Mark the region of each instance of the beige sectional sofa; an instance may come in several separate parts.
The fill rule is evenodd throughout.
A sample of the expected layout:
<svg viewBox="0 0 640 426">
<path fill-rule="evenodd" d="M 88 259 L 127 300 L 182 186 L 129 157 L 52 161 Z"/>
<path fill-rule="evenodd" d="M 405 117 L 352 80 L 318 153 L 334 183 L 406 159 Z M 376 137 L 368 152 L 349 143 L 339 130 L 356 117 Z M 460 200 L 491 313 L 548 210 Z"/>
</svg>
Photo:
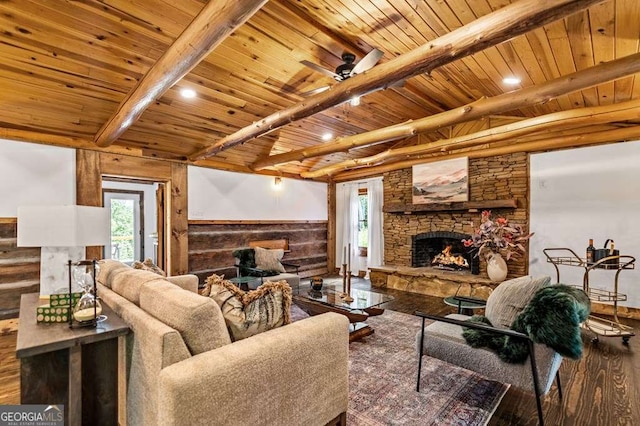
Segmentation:
<svg viewBox="0 0 640 426">
<path fill-rule="evenodd" d="M 129 324 L 132 330 L 127 343 L 127 420 L 130 425 L 321 425 L 329 423 L 346 412 L 348 397 L 348 320 L 343 315 L 325 314 L 309 318 L 232 343 L 219 307 L 212 299 L 196 294 L 197 279 L 186 277 L 174 279 L 174 283 L 149 271 L 136 270 L 116 261 L 102 261 L 98 280 L 98 295 Z"/>
</svg>

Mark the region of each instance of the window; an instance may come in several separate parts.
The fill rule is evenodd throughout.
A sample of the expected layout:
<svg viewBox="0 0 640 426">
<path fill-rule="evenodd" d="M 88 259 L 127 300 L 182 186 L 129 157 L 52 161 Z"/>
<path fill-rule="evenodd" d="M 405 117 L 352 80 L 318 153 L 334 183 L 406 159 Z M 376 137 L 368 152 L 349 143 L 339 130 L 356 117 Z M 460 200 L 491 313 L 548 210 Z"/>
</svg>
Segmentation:
<svg viewBox="0 0 640 426">
<path fill-rule="evenodd" d="M 359 189 L 359 200 L 358 219 L 359 223 L 358 230 L 358 244 L 359 248 L 368 248 L 368 197 L 366 188 L 362 188 L 364 189 Z"/>
<path fill-rule="evenodd" d="M 134 204 L 133 200 L 119 199 L 111 199 L 111 258 L 125 262 L 131 263 L 135 260 L 134 249 L 135 232 L 134 231 Z"/>
<path fill-rule="evenodd" d="M 142 237 L 144 234 L 143 197 L 144 193 L 141 191 L 134 191 L 111 189 L 104 189 L 103 194 L 105 207 L 109 208 L 111 213 L 111 243 L 105 246 L 105 258 L 111 258 L 129 264 L 136 260 L 143 260 L 144 246 L 144 242 Z"/>
</svg>

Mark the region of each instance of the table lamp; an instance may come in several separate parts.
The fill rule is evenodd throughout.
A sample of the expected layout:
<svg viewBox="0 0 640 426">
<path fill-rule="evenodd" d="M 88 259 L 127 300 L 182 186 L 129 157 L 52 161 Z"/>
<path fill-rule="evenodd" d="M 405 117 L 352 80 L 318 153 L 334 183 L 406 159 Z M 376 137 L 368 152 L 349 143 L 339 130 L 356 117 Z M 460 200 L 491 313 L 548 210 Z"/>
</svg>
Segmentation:
<svg viewBox="0 0 640 426">
<path fill-rule="evenodd" d="M 17 247 L 41 247 L 40 296 L 47 296 L 54 293 L 68 292 L 69 273 L 68 260 L 75 262 L 85 258 L 85 247 L 105 245 L 110 241 L 110 214 L 109 209 L 98 207 L 68 205 L 64 206 L 22 206 L 18 208 L 17 233 Z M 74 287 L 73 291 L 80 291 Z"/>
</svg>

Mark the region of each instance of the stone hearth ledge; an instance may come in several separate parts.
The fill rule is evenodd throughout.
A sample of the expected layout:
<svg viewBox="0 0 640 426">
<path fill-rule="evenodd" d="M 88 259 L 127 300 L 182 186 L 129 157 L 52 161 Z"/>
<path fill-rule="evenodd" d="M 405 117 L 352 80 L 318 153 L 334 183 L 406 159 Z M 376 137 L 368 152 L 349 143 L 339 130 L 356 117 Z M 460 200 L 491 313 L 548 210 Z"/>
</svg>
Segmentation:
<svg viewBox="0 0 640 426">
<path fill-rule="evenodd" d="M 494 283 L 480 275 L 474 275 L 468 272 L 446 271 L 430 267 L 420 267 L 416 268 L 403 266 L 386 265 L 378 267 L 369 267 L 370 277 L 372 287 L 388 288 L 438 297 L 446 297 L 456 295 L 468 296 L 486 300 L 498 283 Z"/>
</svg>

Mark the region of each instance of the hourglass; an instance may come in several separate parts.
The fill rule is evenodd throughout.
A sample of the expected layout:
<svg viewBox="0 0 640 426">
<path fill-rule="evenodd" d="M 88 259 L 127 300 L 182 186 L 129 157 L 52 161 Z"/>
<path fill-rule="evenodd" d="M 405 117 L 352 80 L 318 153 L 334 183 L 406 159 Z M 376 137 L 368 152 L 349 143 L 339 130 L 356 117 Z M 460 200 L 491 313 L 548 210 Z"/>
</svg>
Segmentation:
<svg viewBox="0 0 640 426">
<path fill-rule="evenodd" d="M 81 287 L 83 292 L 79 300 L 73 308 L 73 320 L 77 321 L 77 326 L 94 326 L 99 322 L 105 320 L 107 316 L 101 315 L 102 307 L 96 295 L 95 278 L 99 269 L 96 260 L 90 261 L 84 260 L 73 263 L 70 262 L 70 279 L 72 277 L 77 286 Z"/>
</svg>

